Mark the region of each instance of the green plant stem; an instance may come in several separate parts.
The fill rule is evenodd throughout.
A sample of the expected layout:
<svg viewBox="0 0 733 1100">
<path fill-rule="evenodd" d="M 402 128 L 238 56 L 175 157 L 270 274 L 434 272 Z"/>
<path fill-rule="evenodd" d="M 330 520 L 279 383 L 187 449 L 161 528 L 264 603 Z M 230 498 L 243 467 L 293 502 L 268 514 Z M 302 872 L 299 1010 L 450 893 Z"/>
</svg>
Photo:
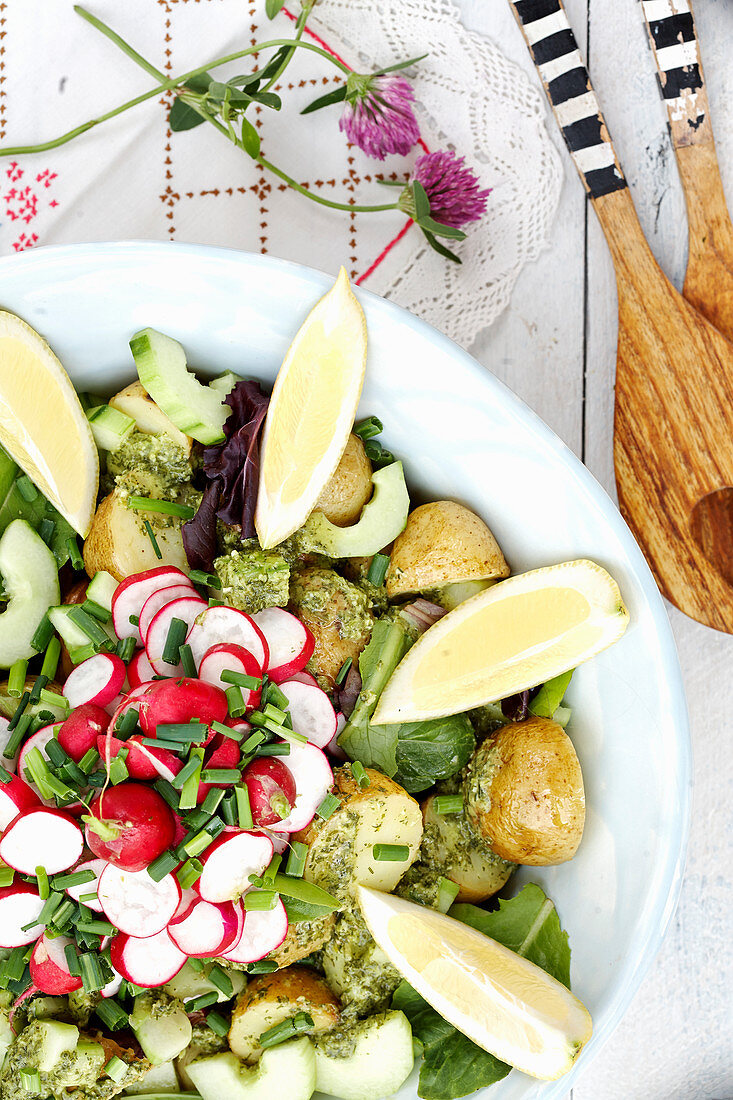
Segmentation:
<svg viewBox="0 0 733 1100">
<path fill-rule="evenodd" d="M 123 39 L 110 27 L 86 9 L 79 5 L 74 5 L 74 11 L 81 17 L 111 41 L 150 75 L 161 81 L 166 81 L 166 75 L 148 61 Z"/>
<path fill-rule="evenodd" d="M 307 20 L 312 10 L 312 4 L 303 3 L 298 18 L 296 22 L 294 40 L 299 42 L 304 32 Z M 295 53 L 294 49 L 290 49 L 284 57 L 279 67 L 261 91 L 268 91 L 280 78 L 292 59 Z"/>
</svg>

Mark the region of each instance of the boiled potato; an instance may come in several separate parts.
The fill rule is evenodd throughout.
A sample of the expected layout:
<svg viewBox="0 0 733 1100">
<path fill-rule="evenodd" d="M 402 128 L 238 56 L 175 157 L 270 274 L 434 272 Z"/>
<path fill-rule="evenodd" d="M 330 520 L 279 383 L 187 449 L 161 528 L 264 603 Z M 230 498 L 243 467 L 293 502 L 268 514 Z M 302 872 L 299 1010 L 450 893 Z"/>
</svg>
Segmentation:
<svg viewBox="0 0 733 1100">
<path fill-rule="evenodd" d="M 16 710 L 20 701 L 20 697 L 10 696 L 8 692 L 9 680 L 0 681 L 0 716 L 8 718 L 12 717 Z M 39 700 L 39 703 L 28 705 L 25 713 L 36 714 L 41 710 L 51 711 L 57 721 L 62 721 L 66 714 L 65 708 Z M 56 694 L 62 694 L 62 685 L 53 680 L 46 683 L 45 689 Z M 38 677 L 34 674 L 25 678 L 23 691 L 32 691 Z M 0 755 L 0 764 L 4 763 Z"/>
<path fill-rule="evenodd" d="M 427 869 L 434 868 L 460 888 L 456 901 L 474 903 L 486 900 L 503 887 L 515 868 L 515 864 L 507 861 L 494 853 L 468 823 L 464 813 L 440 815 L 434 810 L 434 796 L 430 796 L 423 805 L 423 815 L 425 831 L 420 857 Z"/>
<path fill-rule="evenodd" d="M 228 1038 L 231 1050 L 239 1057 L 251 1064 L 257 1061 L 263 1052 L 258 1039 L 266 1031 L 277 1024 L 302 1012 L 308 1013 L 314 1021 L 314 1032 L 325 1031 L 336 1026 L 340 1018 L 340 1005 L 324 980 L 308 968 L 294 966 L 252 979 L 245 991 L 238 996 L 232 1015 Z"/>
<path fill-rule="evenodd" d="M 313 510 L 322 512 L 331 523 L 343 527 L 353 524 L 357 521 L 364 506 L 372 495 L 372 467 L 361 439 L 352 433 L 349 437 L 338 466 L 324 488 Z"/>
<path fill-rule="evenodd" d="M 422 818 L 419 805 L 402 787 L 378 771 L 365 768 L 370 784 L 362 789 L 354 778 L 349 764 L 335 772 L 334 794 L 340 799 L 341 805 L 326 821 L 316 817 L 311 825 L 295 837 L 309 845 L 303 877 L 321 886 L 342 901 L 348 902 L 355 884 L 363 884 L 382 891 L 392 891 L 417 855 L 422 835 Z M 373 845 L 381 843 L 405 845 L 409 851 L 405 861 L 376 861 L 373 856 Z"/>
<path fill-rule="evenodd" d="M 469 821 L 495 852 L 503 858 L 524 865 L 550 865 L 565 862 L 574 856 L 582 836 L 585 817 L 585 800 L 581 769 L 572 743 L 560 725 L 550 719 L 535 717 L 526 721 L 507 724 L 480 746 L 469 764 L 464 785 L 465 805 Z"/>
<path fill-rule="evenodd" d="M 446 500 L 421 505 L 410 513 L 405 528 L 395 541 L 385 581 L 387 593 L 390 598 L 438 589 L 455 582 L 504 578 L 509 575 L 509 568 L 491 531 L 475 513 L 455 502 Z"/>
<path fill-rule="evenodd" d="M 370 636 L 373 620 L 365 592 L 329 568 L 309 567 L 297 572 L 292 578 L 290 593 L 290 608 L 313 633 L 315 645 L 312 661 L 313 670 L 325 688 L 331 691 L 335 685 L 335 678 L 343 664 L 350 657 L 355 665 Z"/>
<path fill-rule="evenodd" d="M 88 576 L 93 577 L 98 570 L 107 570 L 118 582 L 133 574 L 161 565 L 175 566 L 187 572 L 188 566 L 179 525 L 161 526 L 157 514 L 129 509 L 122 494 L 117 489 L 103 499 L 96 511 L 89 534 L 84 545 L 84 563 Z M 158 559 L 143 524 L 144 519 L 150 520 L 162 557 Z"/>
<path fill-rule="evenodd" d="M 282 944 L 268 955 L 268 960 L 274 961 L 280 969 L 290 965 L 321 949 L 324 945 L 331 938 L 336 921 L 336 913 L 331 913 L 322 917 L 290 923 L 286 937 Z"/>
<path fill-rule="evenodd" d="M 135 381 L 110 399 L 109 405 L 134 419 L 138 430 L 147 434 L 164 433 L 172 438 L 183 450 L 188 457 L 192 448 L 193 440 L 180 431 L 152 399 L 139 381 Z"/>
<path fill-rule="evenodd" d="M 374 941 L 359 910 L 355 908 L 346 910 L 340 914 L 332 937 L 322 950 L 321 957 L 324 973 L 330 987 L 339 997 L 342 1007 L 342 1021 L 370 1015 L 389 1006 L 394 992 L 402 980 L 401 975 L 390 962 L 386 954 Z"/>
</svg>

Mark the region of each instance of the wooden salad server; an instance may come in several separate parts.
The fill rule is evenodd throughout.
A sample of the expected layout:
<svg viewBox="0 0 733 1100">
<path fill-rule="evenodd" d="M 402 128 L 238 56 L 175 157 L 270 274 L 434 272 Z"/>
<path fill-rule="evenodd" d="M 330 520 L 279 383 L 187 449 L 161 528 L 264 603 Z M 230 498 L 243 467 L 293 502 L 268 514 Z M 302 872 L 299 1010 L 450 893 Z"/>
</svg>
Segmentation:
<svg viewBox="0 0 733 1100">
<path fill-rule="evenodd" d="M 717 629 L 733 633 L 733 346 L 673 288 L 658 266 L 639 225 L 630 193 L 561 0 L 510 0 L 575 164 L 604 230 L 616 271 L 619 307 L 614 444 L 614 457 L 620 509 L 641 546 L 663 593 L 688 616 Z M 728 506 L 716 509 L 697 508 L 699 502 L 720 489 Z"/>
</svg>

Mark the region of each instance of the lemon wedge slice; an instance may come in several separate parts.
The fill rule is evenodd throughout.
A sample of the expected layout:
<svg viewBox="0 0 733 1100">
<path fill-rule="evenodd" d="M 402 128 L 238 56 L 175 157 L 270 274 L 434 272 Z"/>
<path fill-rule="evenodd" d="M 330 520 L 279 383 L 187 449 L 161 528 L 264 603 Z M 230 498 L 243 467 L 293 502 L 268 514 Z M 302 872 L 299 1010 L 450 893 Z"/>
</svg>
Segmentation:
<svg viewBox="0 0 733 1100">
<path fill-rule="evenodd" d="M 537 1078 L 554 1080 L 568 1071 L 592 1033 L 592 1020 L 586 1008 L 564 985 L 531 962 L 479 932 L 447 916 L 385 893 L 358 885 L 357 899 L 372 937 L 402 975 L 439 1014 L 479 1046 L 504 1061 Z"/>
<path fill-rule="evenodd" d="M 0 311 L 0 443 L 40 490 L 80 535 L 84 536 L 88 533 L 95 508 L 99 475 L 98 453 L 87 418 L 67 373 L 42 337 L 16 315 Z"/>
<path fill-rule="evenodd" d="M 362 389 L 366 360 L 366 324 L 363 312 L 351 289 L 345 269 L 341 268 L 334 287 L 316 304 L 296 335 L 287 353 L 274 385 L 264 430 L 255 526 L 262 548 L 269 548 L 279 544 L 303 524 L 337 466 L 348 440 Z"/>
<path fill-rule="evenodd" d="M 422 720 L 461 712 L 506 697 L 535 686 L 580 664 L 617 641 L 626 629 L 629 618 L 616 582 L 602 567 L 588 560 L 577 560 L 512 576 L 462 603 L 432 626 L 418 641 L 397 668 L 381 696 L 373 718 L 374 724 Z"/>
</svg>

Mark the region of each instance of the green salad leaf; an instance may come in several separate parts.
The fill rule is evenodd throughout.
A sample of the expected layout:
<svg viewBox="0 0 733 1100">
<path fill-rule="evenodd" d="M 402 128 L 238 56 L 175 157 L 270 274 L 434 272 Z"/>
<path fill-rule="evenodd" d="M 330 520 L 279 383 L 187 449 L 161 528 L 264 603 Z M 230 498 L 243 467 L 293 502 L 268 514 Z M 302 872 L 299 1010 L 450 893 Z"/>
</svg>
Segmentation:
<svg viewBox="0 0 733 1100">
<path fill-rule="evenodd" d="M 415 1037 L 423 1046 L 423 1061 L 420 1071 L 418 1094 L 424 1100 L 453 1100 L 499 1081 L 509 1073 L 512 1067 L 480 1048 L 445 1020 L 406 982 L 402 982 L 394 994 L 393 1005 L 408 1017 Z M 489 936 L 538 965 L 569 988 L 570 950 L 566 933 L 562 929 L 554 904 L 536 884 L 527 884 L 515 898 L 499 901 L 499 908 L 490 912 L 471 904 L 456 904 L 450 910 L 451 916 Z"/>
<path fill-rule="evenodd" d="M 475 736 L 470 722 L 465 713 L 426 721 L 399 724 L 382 728 L 394 731 L 397 740 L 396 749 L 397 772 L 395 778 L 409 793 L 416 793 L 431 787 L 436 781 L 450 777 L 466 765 L 475 747 Z"/>
<path fill-rule="evenodd" d="M 0 536 L 14 519 L 20 518 L 25 520 L 44 537 L 55 557 L 59 568 L 69 559 L 68 540 L 76 537 L 76 533 L 70 525 L 24 474 L 8 454 L 0 446 Z M 40 524 L 46 521 L 49 533 L 46 538 Z"/>
<path fill-rule="evenodd" d="M 529 704 L 529 710 L 534 716 L 552 719 L 561 705 L 566 691 L 573 674 L 573 669 L 544 683 Z"/>
</svg>

